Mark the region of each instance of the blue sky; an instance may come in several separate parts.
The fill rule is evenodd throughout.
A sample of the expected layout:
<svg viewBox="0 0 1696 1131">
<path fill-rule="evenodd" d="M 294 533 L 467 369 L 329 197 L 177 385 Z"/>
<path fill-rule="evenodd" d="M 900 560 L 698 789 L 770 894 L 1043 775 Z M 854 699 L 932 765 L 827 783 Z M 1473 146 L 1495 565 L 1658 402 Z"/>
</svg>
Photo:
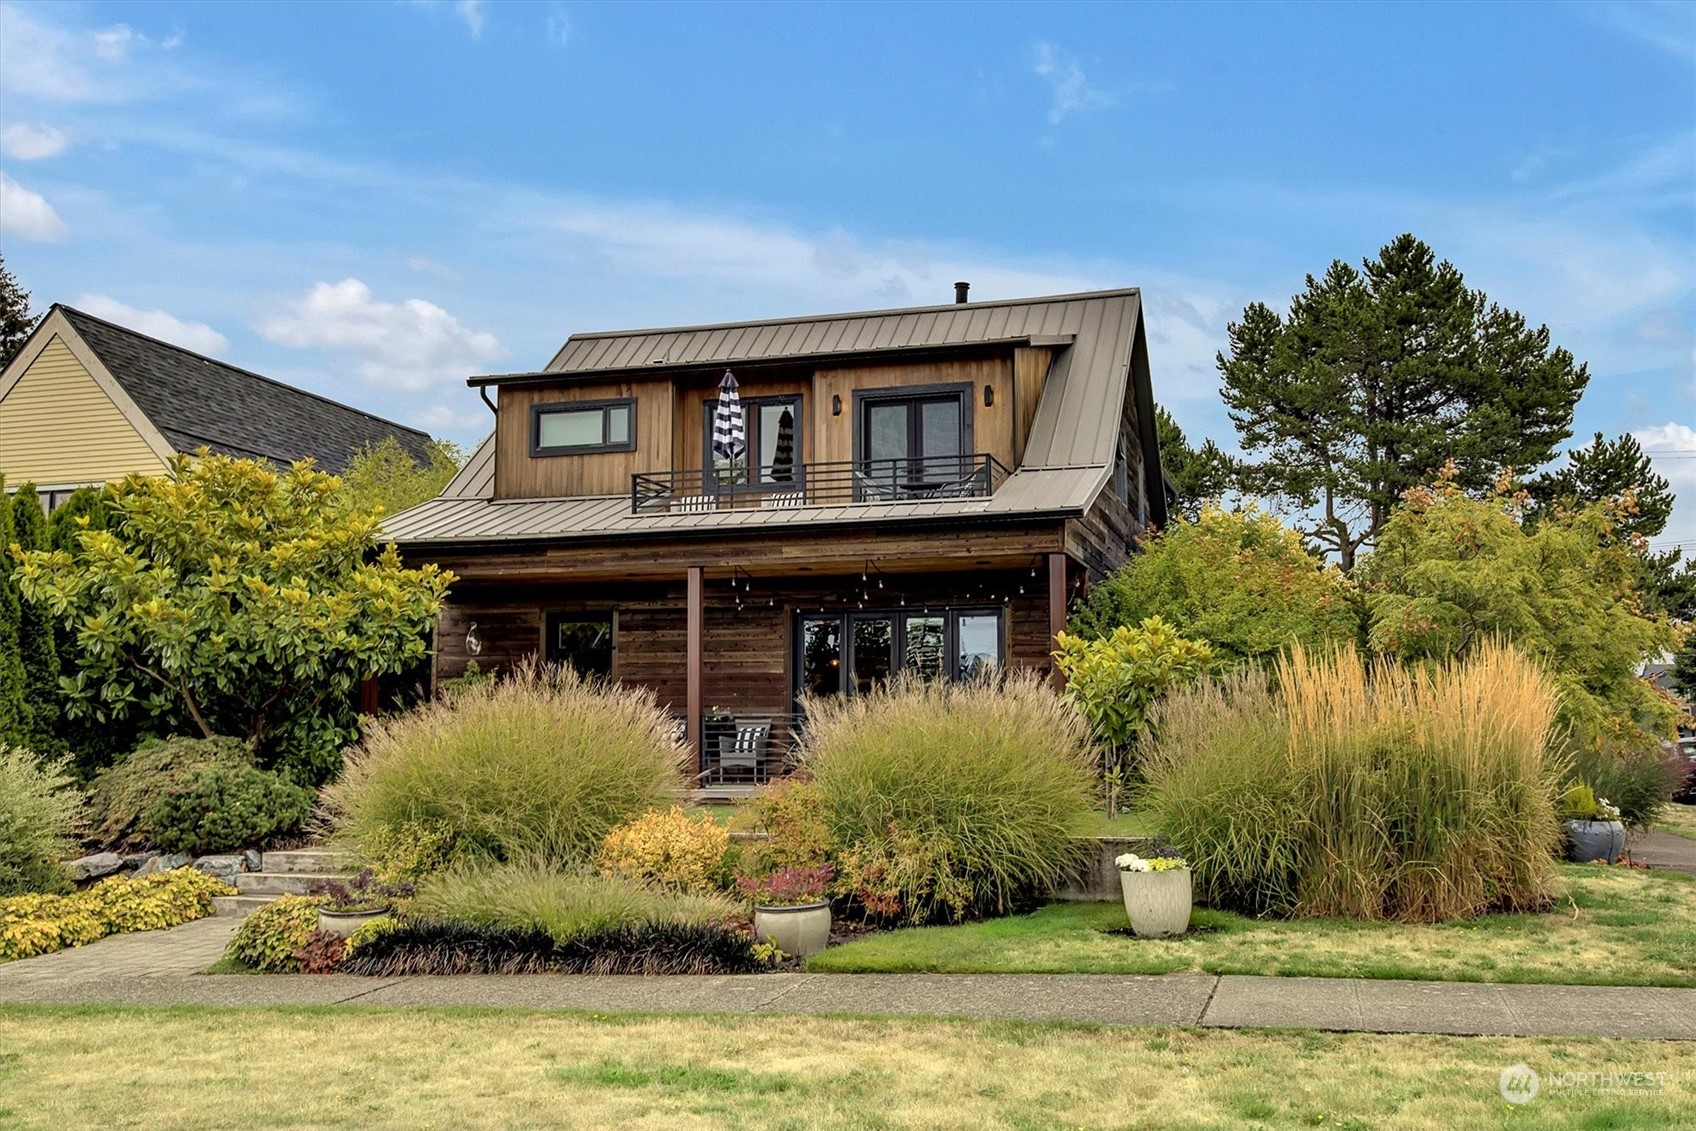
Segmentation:
<svg viewBox="0 0 1696 1131">
<path fill-rule="evenodd" d="M 571 331 L 775 316 L 948 300 L 959 277 L 982 299 L 1127 284 L 1145 288 L 1156 394 L 1190 431 L 1235 446 L 1212 364 L 1228 323 L 1257 298 L 1279 306 L 1335 257 L 1358 261 L 1404 230 L 1420 235 L 1495 299 L 1546 325 L 1594 374 L 1575 429 L 1637 432 L 1686 499 L 1664 541 L 1696 540 L 1696 5 L 775 6 L 405 3 L 344 5 L 0 4 L 0 251 L 41 306 L 58 299 L 463 442 L 475 441 L 489 421 L 465 375 L 540 366 Z"/>
</svg>

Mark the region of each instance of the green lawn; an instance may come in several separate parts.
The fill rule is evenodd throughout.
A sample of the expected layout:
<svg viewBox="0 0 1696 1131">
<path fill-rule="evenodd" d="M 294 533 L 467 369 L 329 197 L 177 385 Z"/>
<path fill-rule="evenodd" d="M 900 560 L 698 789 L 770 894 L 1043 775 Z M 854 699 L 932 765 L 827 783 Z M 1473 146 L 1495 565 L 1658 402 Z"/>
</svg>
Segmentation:
<svg viewBox="0 0 1696 1131">
<path fill-rule="evenodd" d="M 1030 915 L 956 926 L 892 931 L 836 947 L 808 960 L 809 972 L 1070 973 L 1208 973 L 1696 987 L 1696 878 L 1676 873 L 1567 864 L 1569 898 L 1549 914 L 1499 915 L 1435 926 L 1328 920 L 1256 920 L 1233 914 L 1197 909 L 1191 934 L 1172 940 L 1139 939 L 1105 932 L 1127 924 L 1121 904 L 1052 904 Z"/>
<path fill-rule="evenodd" d="M 1066 1127 L 1451 1129 L 1696 1128 L 1696 1042 L 1400 1036 L 769 1016 L 613 1016 L 497 1010 L 279 1009 L 0 1008 L 0 1126 L 23 1128 L 429 1127 L 872 1128 L 1008 1129 Z M 1549 1082 L 1574 1071 L 1663 1073 L 1652 1092 L 1626 1096 L 1566 1095 L 1551 1087 L 1521 1108 L 1509 1107 L 1497 1093 L 1502 1068 L 1526 1063 Z"/>
<path fill-rule="evenodd" d="M 1145 815 L 1137 812 L 1123 813 L 1110 818 L 1103 809 L 1091 813 L 1087 819 L 1079 824 L 1074 832 L 1081 836 L 1133 837 L 1153 835 L 1154 830 Z"/>
</svg>

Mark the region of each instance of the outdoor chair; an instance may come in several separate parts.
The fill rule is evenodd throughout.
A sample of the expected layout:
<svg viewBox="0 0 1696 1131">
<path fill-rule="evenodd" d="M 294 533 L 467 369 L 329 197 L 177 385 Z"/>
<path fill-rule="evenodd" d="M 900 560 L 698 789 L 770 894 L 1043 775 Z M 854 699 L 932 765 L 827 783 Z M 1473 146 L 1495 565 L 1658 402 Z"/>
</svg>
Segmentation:
<svg viewBox="0 0 1696 1131">
<path fill-rule="evenodd" d="M 803 506 L 805 502 L 805 494 L 801 490 L 792 492 L 780 492 L 764 494 L 760 504 L 762 508 L 790 508 Z"/>
<path fill-rule="evenodd" d="M 678 497 L 672 500 L 670 508 L 673 513 L 706 513 L 719 510 L 719 498 L 715 495 L 693 495 Z"/>
<path fill-rule="evenodd" d="M 749 779 L 758 782 L 761 778 L 772 725 L 770 721 L 754 723 L 737 723 L 733 733 L 720 736 L 718 740 L 718 777 L 721 782 L 725 781 L 731 771 L 736 771 L 739 778 L 745 770 Z"/>
</svg>

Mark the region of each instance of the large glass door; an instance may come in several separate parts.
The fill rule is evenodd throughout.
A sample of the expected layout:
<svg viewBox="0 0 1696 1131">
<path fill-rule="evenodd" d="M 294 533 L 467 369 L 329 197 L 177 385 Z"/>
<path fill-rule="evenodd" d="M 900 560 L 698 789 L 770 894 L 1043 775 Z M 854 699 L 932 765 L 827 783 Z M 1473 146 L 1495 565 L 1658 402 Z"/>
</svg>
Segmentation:
<svg viewBox="0 0 1696 1131">
<path fill-rule="evenodd" d="M 855 614 L 849 618 L 852 632 L 852 647 L 850 655 L 850 685 L 853 694 L 865 694 L 881 683 L 887 682 L 895 670 L 895 617 L 890 614 Z"/>
<path fill-rule="evenodd" d="M 795 695 L 797 702 L 806 695 L 866 694 L 899 673 L 926 679 L 977 679 L 1002 667 L 1005 654 L 1002 610 L 987 608 L 944 608 L 922 610 L 882 610 L 846 613 L 806 613 L 796 619 Z"/>
</svg>

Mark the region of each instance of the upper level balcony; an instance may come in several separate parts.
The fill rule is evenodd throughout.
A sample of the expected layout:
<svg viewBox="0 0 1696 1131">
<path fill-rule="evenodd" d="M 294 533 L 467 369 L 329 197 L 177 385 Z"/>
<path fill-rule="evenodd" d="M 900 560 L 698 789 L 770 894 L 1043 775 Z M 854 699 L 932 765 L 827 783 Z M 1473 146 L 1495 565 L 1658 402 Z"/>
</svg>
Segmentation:
<svg viewBox="0 0 1696 1131">
<path fill-rule="evenodd" d="M 990 497 L 1008 475 L 1008 469 L 989 452 L 848 461 L 725 466 L 635 473 L 631 483 L 631 513 L 703 513 L 727 509 L 760 509 L 884 502 L 903 503 Z"/>
</svg>

